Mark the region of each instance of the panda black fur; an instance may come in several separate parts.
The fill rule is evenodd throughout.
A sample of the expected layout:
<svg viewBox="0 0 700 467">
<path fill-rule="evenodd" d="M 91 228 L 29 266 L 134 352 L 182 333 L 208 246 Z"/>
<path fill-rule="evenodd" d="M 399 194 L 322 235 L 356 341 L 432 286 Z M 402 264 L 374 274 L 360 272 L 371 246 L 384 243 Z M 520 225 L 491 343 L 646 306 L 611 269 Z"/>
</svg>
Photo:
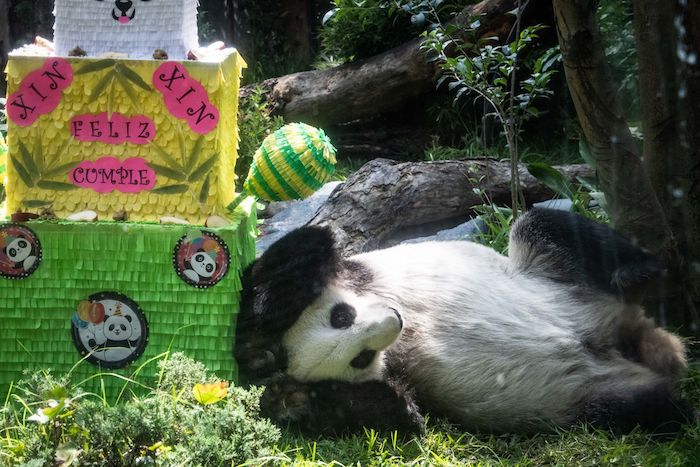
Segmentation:
<svg viewBox="0 0 700 467">
<path fill-rule="evenodd" d="M 252 382 L 268 384 L 262 400 L 263 413 L 278 421 L 316 432 L 342 432 L 363 426 L 421 430 L 423 412 L 444 416 L 470 430 L 505 432 L 536 432 L 583 422 L 627 431 L 638 425 L 660 431 L 675 430 L 692 416 L 692 408 L 675 393 L 675 387 L 686 366 L 684 347 L 679 338 L 654 325 L 638 303 L 640 290 L 664 274 L 661 263 L 607 227 L 562 211 L 534 210 L 521 217 L 511 231 L 509 258 L 472 242 L 433 242 L 402 245 L 342 259 L 335 248 L 332 235 L 328 229 L 309 227 L 295 230 L 269 248 L 244 274 L 242 304 L 237 330 L 236 353 L 242 375 Z"/>
</svg>

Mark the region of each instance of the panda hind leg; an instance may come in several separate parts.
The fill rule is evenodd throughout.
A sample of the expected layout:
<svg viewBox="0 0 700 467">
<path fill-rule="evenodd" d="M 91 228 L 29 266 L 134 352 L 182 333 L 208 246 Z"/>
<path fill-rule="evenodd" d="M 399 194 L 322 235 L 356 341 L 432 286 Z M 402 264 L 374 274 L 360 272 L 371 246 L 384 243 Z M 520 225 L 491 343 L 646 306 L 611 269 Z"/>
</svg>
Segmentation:
<svg viewBox="0 0 700 467">
<path fill-rule="evenodd" d="M 641 312 L 632 316 L 624 316 L 618 330 L 618 348 L 625 358 L 642 364 L 656 373 L 676 380 L 683 376 L 687 368 L 687 364 L 685 346 L 679 337 L 657 326 L 651 318 L 644 317 Z"/>
<path fill-rule="evenodd" d="M 639 303 L 646 288 L 664 277 L 666 269 L 657 258 L 643 250 L 618 232 L 605 225 L 566 211 L 538 208 L 529 211 L 519 218 L 512 228 L 510 238 L 509 255 L 518 270 L 531 274 L 547 277 L 558 282 L 573 284 L 615 295 L 630 303 Z"/>
</svg>

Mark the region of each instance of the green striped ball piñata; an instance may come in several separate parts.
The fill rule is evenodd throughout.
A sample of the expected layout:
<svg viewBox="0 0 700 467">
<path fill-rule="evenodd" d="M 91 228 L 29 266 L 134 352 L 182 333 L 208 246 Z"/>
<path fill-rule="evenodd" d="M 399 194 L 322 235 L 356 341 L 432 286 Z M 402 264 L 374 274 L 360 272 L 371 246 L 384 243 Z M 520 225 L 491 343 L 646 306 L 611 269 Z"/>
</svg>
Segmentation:
<svg viewBox="0 0 700 467">
<path fill-rule="evenodd" d="M 255 154 L 243 188 L 244 192 L 264 200 L 275 201 L 306 198 L 320 188 L 335 172 L 335 149 L 323 131 L 303 123 L 292 123 L 284 126 L 267 137 Z"/>
</svg>

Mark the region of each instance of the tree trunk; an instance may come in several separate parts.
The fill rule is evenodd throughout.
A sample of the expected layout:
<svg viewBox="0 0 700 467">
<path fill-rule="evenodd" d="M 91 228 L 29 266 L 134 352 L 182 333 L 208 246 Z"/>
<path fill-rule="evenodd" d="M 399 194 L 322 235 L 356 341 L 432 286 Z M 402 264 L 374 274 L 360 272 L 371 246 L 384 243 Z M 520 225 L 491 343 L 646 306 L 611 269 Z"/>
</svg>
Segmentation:
<svg viewBox="0 0 700 467">
<path fill-rule="evenodd" d="M 557 29 L 568 86 L 574 102 L 578 118 L 595 160 L 598 177 L 609 206 L 609 213 L 615 226 L 629 237 L 638 240 L 641 245 L 668 258 L 674 257 L 675 247 L 671 230 L 640 159 L 633 139 L 616 95 L 616 89 L 612 81 L 595 19 L 595 0 L 553 0 Z"/>
<path fill-rule="evenodd" d="M 288 0 L 284 2 L 284 8 L 282 14 L 285 19 L 285 30 L 287 42 L 287 53 L 296 61 L 306 63 L 311 59 L 312 48 L 311 39 L 310 10 L 310 0 Z"/>
<path fill-rule="evenodd" d="M 684 325 L 686 331 L 698 332 L 697 300 L 700 295 L 700 273 L 695 266 L 700 259 L 700 166 L 699 131 L 700 113 L 697 103 L 700 97 L 698 65 L 679 58 L 679 50 L 689 56 L 698 50 L 697 39 L 693 45 L 693 35 L 700 32 L 697 21 L 692 18 L 693 14 L 698 17 L 699 0 L 681 9 L 651 0 L 635 0 L 635 32 L 637 40 L 640 71 L 639 77 L 644 135 L 644 164 L 668 220 L 678 247 L 678 256 L 674 261 L 665 299 L 673 313 L 673 324 Z M 685 34 L 678 34 L 683 30 L 673 23 L 677 20 L 685 27 Z"/>
<path fill-rule="evenodd" d="M 326 225 L 331 227 L 344 254 L 349 255 L 380 248 L 392 234 L 409 227 L 457 218 L 466 219 L 474 206 L 484 204 L 484 195 L 474 191 L 479 188 L 495 204 L 505 205 L 510 199 L 510 163 L 490 159 L 405 163 L 382 159 L 374 159 L 350 176 L 342 186 L 338 187 L 310 221 L 308 225 Z M 520 166 L 520 181 L 528 205 L 552 198 L 555 194 Z M 584 164 L 557 168 L 571 181 L 575 181 L 576 177 L 592 175 L 592 170 Z"/>
<path fill-rule="evenodd" d="M 677 181 L 672 192 L 672 203 L 681 214 L 673 218 L 673 229 L 681 243 L 680 269 L 677 275 L 680 284 L 686 286 L 681 291 L 684 299 L 681 304 L 685 313 L 689 329 L 700 337 L 700 317 L 697 309 L 700 303 L 700 109 L 700 0 L 689 0 L 684 6 L 679 8 L 676 18 L 681 19 L 685 33 L 680 37 L 679 46 L 683 47 L 685 55 L 675 54 L 679 59 L 676 65 L 681 75 L 677 93 L 680 121 L 680 150 L 678 154 L 678 166 L 674 172 Z"/>
</svg>

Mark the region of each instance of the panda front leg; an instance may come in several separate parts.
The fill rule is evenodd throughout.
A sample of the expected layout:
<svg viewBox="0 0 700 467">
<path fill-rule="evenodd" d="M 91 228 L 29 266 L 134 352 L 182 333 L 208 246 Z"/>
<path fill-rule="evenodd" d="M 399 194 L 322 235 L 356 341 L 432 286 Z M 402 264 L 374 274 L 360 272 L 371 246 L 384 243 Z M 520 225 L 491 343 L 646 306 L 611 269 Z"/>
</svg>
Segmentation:
<svg viewBox="0 0 700 467">
<path fill-rule="evenodd" d="M 424 421 L 411 395 L 398 381 L 371 381 L 356 383 L 337 381 L 300 382 L 284 374 L 280 374 L 265 382 L 265 391 L 260 401 L 261 415 L 269 418 L 279 425 L 285 425 L 300 432 L 314 434 L 338 435 L 357 431 L 366 428 L 381 430 L 398 430 L 402 433 L 421 433 L 424 429 Z"/>
</svg>

